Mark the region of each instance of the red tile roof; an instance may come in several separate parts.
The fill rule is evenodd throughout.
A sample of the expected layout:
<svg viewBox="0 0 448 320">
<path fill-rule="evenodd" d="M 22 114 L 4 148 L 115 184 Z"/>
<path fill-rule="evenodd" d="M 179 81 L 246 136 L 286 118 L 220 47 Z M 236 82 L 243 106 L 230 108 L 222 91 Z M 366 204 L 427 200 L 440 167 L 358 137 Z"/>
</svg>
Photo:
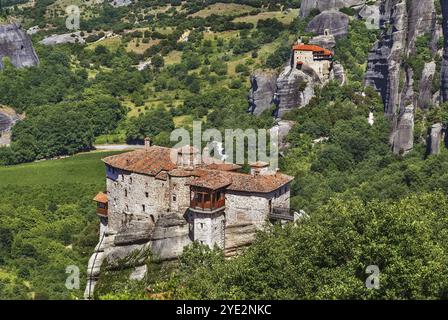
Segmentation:
<svg viewBox="0 0 448 320">
<path fill-rule="evenodd" d="M 128 171 L 133 172 L 155 176 L 162 170 L 169 171 L 177 167 L 171 160 L 170 155 L 171 150 L 172 149 L 158 146 L 152 146 L 148 149 L 142 149 L 130 152 L 112 156 L 104 158 L 103 161 L 112 167 Z"/>
<path fill-rule="evenodd" d="M 234 171 L 242 167 L 228 163 L 213 163 L 208 165 L 204 164 L 194 168 L 178 167 L 171 161 L 170 156 L 171 149 L 157 146 L 152 146 L 148 149 L 138 150 L 108 157 L 103 159 L 106 164 L 119 169 L 132 172 L 154 176 L 158 179 L 166 180 L 168 176 L 179 177 L 195 177 L 189 184 L 193 186 L 215 189 L 226 187 L 230 190 L 245 192 L 267 193 L 275 190 L 292 181 L 294 177 L 279 173 L 268 175 L 254 175 L 236 172 Z M 255 163 L 255 165 L 264 166 L 268 164 L 262 163 Z"/>
<path fill-rule="evenodd" d="M 331 51 L 316 45 L 301 44 L 297 44 L 293 46 L 293 50 L 306 51 L 313 51 L 313 53 L 319 53 L 325 55 L 332 56 L 333 54 Z"/>
<path fill-rule="evenodd" d="M 107 194 L 103 192 L 99 192 L 93 199 L 93 201 L 94 201 L 102 203 L 106 203 L 108 202 L 108 198 Z"/>
<path fill-rule="evenodd" d="M 203 170 L 200 177 L 188 183 L 193 186 L 202 187 L 215 190 L 220 188 L 227 187 L 227 190 L 231 190 L 235 191 L 244 192 L 267 193 L 276 190 L 285 185 L 293 180 L 293 177 L 280 173 L 268 175 L 254 175 L 229 171 L 217 171 Z"/>
</svg>

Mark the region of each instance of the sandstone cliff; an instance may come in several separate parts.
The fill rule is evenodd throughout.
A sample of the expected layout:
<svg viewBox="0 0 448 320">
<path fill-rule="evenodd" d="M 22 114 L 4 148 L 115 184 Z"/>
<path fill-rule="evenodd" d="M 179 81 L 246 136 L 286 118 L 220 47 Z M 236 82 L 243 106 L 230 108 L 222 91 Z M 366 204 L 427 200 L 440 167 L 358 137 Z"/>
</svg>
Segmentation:
<svg viewBox="0 0 448 320">
<path fill-rule="evenodd" d="M 8 57 L 13 65 L 18 68 L 23 67 L 36 66 L 39 62 L 38 58 L 35 52 L 30 38 L 24 30 L 17 24 L 6 24 L 4 25 L 0 25 L 0 70 L 3 66 L 2 61 L 3 57 Z"/>
<path fill-rule="evenodd" d="M 414 121 L 410 114 L 410 109 L 405 106 L 412 105 L 415 113 L 415 108 L 426 109 L 438 103 L 437 99 L 438 93 L 434 93 L 434 80 L 438 71 L 436 62 L 437 56 L 437 45 L 441 32 L 441 27 L 438 21 L 434 0 L 411 1 L 395 0 L 383 0 L 379 3 L 381 34 L 379 39 L 369 54 L 365 80 L 365 84 L 374 87 L 381 95 L 384 105 L 384 113 L 391 121 L 391 142 L 395 153 L 408 152 L 412 145 L 413 136 L 409 131 L 413 126 L 409 121 Z M 411 60 L 416 59 L 416 40 L 423 35 L 429 38 L 428 46 L 432 55 L 432 60 L 424 60 L 422 69 L 415 68 Z"/>
</svg>

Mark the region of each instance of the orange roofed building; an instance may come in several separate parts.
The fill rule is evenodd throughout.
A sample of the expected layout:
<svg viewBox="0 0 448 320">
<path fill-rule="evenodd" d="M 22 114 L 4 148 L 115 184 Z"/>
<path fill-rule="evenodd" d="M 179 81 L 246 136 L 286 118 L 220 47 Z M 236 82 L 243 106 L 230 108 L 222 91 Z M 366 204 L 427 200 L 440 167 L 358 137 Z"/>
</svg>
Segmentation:
<svg viewBox="0 0 448 320">
<path fill-rule="evenodd" d="M 311 68 L 319 77 L 323 81 L 327 80 L 330 76 L 330 72 L 332 68 L 333 54 L 330 50 L 328 50 L 316 45 L 297 43 L 292 48 L 293 53 L 292 58 L 292 67 L 300 69 L 305 65 Z"/>
<path fill-rule="evenodd" d="M 238 250 L 251 244 L 257 231 L 263 227 L 266 222 L 294 220 L 294 214 L 290 209 L 290 185 L 292 177 L 270 169 L 267 163 L 259 162 L 252 164 L 250 173 L 239 172 L 240 166 L 210 158 L 200 159 L 199 151 L 191 146 L 174 149 L 151 145 L 146 141 L 145 148 L 104 158 L 107 190 L 98 194 L 94 199 L 98 206 L 97 213 L 100 219 L 100 241 L 89 261 L 88 272 L 89 276 L 85 296 L 91 297 L 95 283 L 98 278 L 102 262 L 106 259 L 111 263 L 118 258 L 122 259 L 136 250 L 145 250 L 149 248 L 154 259 L 169 260 L 179 256 L 185 246 L 196 241 L 212 247 L 216 245 L 224 250 L 227 257 L 236 254 Z M 177 159 L 172 158 L 176 153 Z"/>
</svg>

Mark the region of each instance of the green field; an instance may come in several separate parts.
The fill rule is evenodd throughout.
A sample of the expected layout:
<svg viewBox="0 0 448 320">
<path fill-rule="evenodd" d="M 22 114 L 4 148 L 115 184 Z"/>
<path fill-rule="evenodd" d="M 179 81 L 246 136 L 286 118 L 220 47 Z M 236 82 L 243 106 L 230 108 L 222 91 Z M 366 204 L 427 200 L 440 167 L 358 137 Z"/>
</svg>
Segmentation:
<svg viewBox="0 0 448 320">
<path fill-rule="evenodd" d="M 10 185 L 49 185 L 69 183 L 75 183 L 94 184 L 101 183 L 105 178 L 104 164 L 100 159 L 117 152 L 93 152 L 95 153 L 81 154 L 67 158 L 55 160 L 51 160 L 7 167 L 0 167 L 0 188 Z"/>
<path fill-rule="evenodd" d="M 93 196 L 105 187 L 105 169 L 101 158 L 118 152 L 93 152 L 57 160 L 51 160 L 7 167 L 0 167 L 0 258 L 0 298 L 5 299 L 81 299 L 86 281 L 86 270 L 87 262 L 98 240 L 98 222 L 95 212 L 95 205 L 92 200 Z M 68 290 L 65 286 L 67 266 L 76 265 L 80 271 L 80 288 L 76 290 Z"/>
</svg>

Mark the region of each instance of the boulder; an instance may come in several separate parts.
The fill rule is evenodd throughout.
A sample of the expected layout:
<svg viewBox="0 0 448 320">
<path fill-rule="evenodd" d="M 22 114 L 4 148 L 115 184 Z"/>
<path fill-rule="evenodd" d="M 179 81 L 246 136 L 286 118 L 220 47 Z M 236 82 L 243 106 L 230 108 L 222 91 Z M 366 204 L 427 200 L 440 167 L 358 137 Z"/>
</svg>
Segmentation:
<svg viewBox="0 0 448 320">
<path fill-rule="evenodd" d="M 338 10 L 342 8 L 354 7 L 356 8 L 362 6 L 367 1 L 363 0 L 302 0 L 300 10 L 300 17 L 307 17 L 310 13 L 312 9 L 317 9 L 321 12 L 328 10 Z"/>
<path fill-rule="evenodd" d="M 22 30 L 21 26 L 17 24 L 6 24 L 4 25 L 0 25 L 0 69 L 4 67 L 2 61 L 4 57 L 8 57 L 13 65 L 18 68 L 34 66 L 38 64 L 39 60 L 33 46 L 30 38 L 24 30 Z"/>
<path fill-rule="evenodd" d="M 324 35 L 328 30 L 329 34 L 336 36 L 336 38 L 348 35 L 349 18 L 347 15 L 339 11 L 333 10 L 325 11 L 319 14 L 312 19 L 309 23 L 306 29 L 307 32 L 311 32 L 317 35 Z"/>
<path fill-rule="evenodd" d="M 250 76 L 250 80 L 251 86 L 248 97 L 249 108 L 249 112 L 255 115 L 259 115 L 264 111 L 270 108 L 273 104 L 273 98 L 276 88 L 277 73 L 273 71 L 257 71 Z"/>
<path fill-rule="evenodd" d="M 441 123 L 437 123 L 432 125 L 429 131 L 427 147 L 427 153 L 430 155 L 436 155 L 440 153 L 440 146 L 443 139 L 443 127 Z"/>
</svg>

